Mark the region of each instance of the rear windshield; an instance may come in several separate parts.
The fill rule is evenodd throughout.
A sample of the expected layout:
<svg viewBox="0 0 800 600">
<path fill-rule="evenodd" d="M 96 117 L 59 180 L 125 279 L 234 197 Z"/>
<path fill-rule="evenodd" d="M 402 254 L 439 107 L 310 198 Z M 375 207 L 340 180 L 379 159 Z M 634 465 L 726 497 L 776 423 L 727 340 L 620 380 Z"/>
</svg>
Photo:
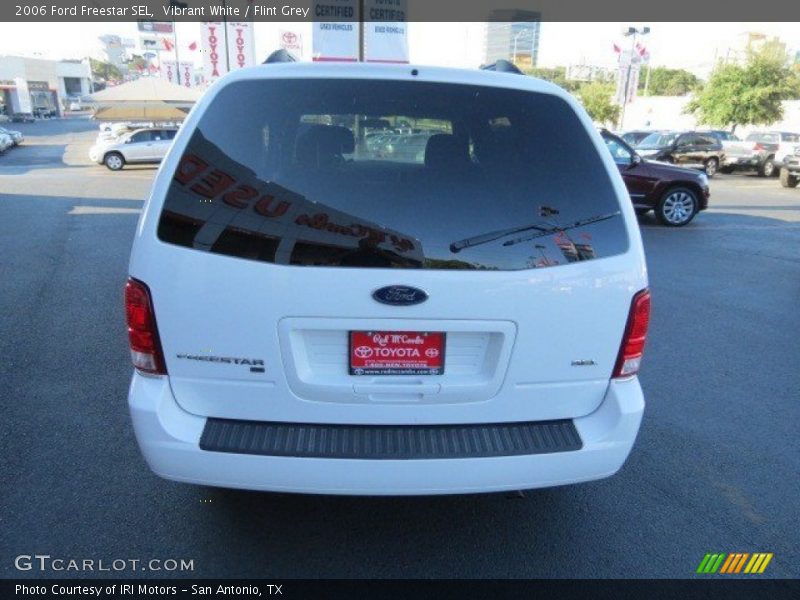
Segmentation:
<svg viewBox="0 0 800 600">
<path fill-rule="evenodd" d="M 753 133 L 747 136 L 746 141 L 762 142 L 767 143 L 778 143 L 780 139 L 778 134 L 760 133 Z"/>
<path fill-rule="evenodd" d="M 363 80 L 288 79 L 236 82 L 221 90 L 202 117 L 181 158 L 164 203 L 158 229 L 160 240 L 198 250 L 279 264 L 300 266 L 512 270 L 555 266 L 622 253 L 629 244 L 612 182 L 583 125 L 566 102 L 552 95 L 456 84 Z"/>
<path fill-rule="evenodd" d="M 652 133 L 643 139 L 639 144 L 642 147 L 654 147 L 652 148 L 671 146 L 677 138 L 679 134 L 677 133 L 669 133 L 665 134 L 659 133 Z"/>
</svg>

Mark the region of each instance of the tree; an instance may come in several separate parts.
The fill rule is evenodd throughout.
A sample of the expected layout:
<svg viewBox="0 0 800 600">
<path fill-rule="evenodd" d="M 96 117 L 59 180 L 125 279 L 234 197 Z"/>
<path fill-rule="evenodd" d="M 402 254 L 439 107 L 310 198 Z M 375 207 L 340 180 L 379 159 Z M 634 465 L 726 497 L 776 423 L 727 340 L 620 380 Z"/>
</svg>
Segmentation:
<svg viewBox="0 0 800 600">
<path fill-rule="evenodd" d="M 100 79 L 104 81 L 113 80 L 122 80 L 122 74 L 116 66 L 110 63 L 90 58 L 91 71 L 94 79 Z"/>
<path fill-rule="evenodd" d="M 777 52 L 772 45 L 767 44 L 759 51 L 749 53 L 746 64 L 724 63 L 718 64 L 704 88 L 687 105 L 686 112 L 695 114 L 699 122 L 717 127 L 730 127 L 733 132 L 738 125 L 769 125 L 783 118 L 783 101 L 796 96 L 798 89 L 792 71 L 788 66 L 785 52 Z"/>
<path fill-rule="evenodd" d="M 694 91 L 699 87 L 700 83 L 699 79 L 693 74 L 688 71 L 681 69 L 672 69 L 664 67 L 653 67 L 646 77 L 640 77 L 639 84 L 639 89 L 644 91 L 647 78 L 649 76 L 649 84 L 647 88 L 648 95 L 669 96 L 682 96 Z"/>
<path fill-rule="evenodd" d="M 579 99 L 590 116 L 594 121 L 602 124 L 615 123 L 619 116 L 620 106 L 612 102 L 612 97 L 614 93 L 614 88 L 613 84 L 599 82 L 595 81 L 581 86 L 577 93 Z"/>
<path fill-rule="evenodd" d="M 553 68 L 534 68 L 526 70 L 526 74 L 551 82 L 568 91 L 573 93 L 581 87 L 582 82 L 566 79 L 566 67 L 555 67 Z"/>
<path fill-rule="evenodd" d="M 133 54 L 128 62 L 128 68 L 132 70 L 138 71 L 142 71 L 147 70 L 148 66 L 148 61 L 141 56 L 137 54 Z"/>
</svg>

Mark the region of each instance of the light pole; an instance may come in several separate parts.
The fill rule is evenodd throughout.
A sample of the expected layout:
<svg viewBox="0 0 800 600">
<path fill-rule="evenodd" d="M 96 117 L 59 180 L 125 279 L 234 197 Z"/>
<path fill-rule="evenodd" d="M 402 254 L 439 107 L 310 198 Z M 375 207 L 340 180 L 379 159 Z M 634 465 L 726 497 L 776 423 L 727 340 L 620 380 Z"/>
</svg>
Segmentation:
<svg viewBox="0 0 800 600">
<path fill-rule="evenodd" d="M 632 72 L 634 54 L 636 51 L 635 47 L 637 35 L 646 35 L 650 33 L 650 27 L 644 27 L 640 28 L 634 27 L 628 27 L 623 30 L 623 36 L 632 38 L 630 54 L 628 58 L 628 62 L 620 115 L 619 126 L 620 131 L 623 130 L 624 121 L 626 106 L 628 102 L 630 81 Z"/>
<path fill-rule="evenodd" d="M 173 18 L 173 39 L 175 47 L 175 57 L 177 80 L 180 84 L 180 66 L 177 31 L 177 23 Z M 184 9 L 187 8 L 188 4 L 179 0 L 169 0 L 169 7 Z M 160 61 L 160 53 L 159 56 L 159 67 L 161 66 Z"/>
<path fill-rule="evenodd" d="M 525 29 L 521 29 L 513 38 L 513 48 L 512 63 L 516 65 L 517 49 L 517 43 L 520 36 L 525 33 Z"/>
</svg>

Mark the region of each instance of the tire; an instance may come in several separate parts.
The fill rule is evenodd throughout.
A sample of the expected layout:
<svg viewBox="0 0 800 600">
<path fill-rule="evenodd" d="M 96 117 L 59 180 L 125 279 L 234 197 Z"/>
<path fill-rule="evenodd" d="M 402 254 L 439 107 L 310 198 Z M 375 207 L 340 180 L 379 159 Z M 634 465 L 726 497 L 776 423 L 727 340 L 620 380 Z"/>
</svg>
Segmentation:
<svg viewBox="0 0 800 600">
<path fill-rule="evenodd" d="M 785 188 L 793 188 L 797 187 L 800 182 L 800 177 L 789 172 L 789 170 L 785 168 L 780 169 L 779 179 L 781 186 Z"/>
<path fill-rule="evenodd" d="M 124 157 L 120 153 L 116 152 L 109 152 L 104 158 L 104 163 L 107 168 L 113 171 L 119 171 L 124 167 L 125 163 Z"/>
<path fill-rule="evenodd" d="M 685 187 L 673 187 L 666 191 L 659 202 L 655 210 L 656 215 L 658 219 L 663 225 L 671 227 L 681 227 L 687 225 L 696 215 L 698 211 L 698 202 L 697 193 L 690 189 Z"/>
<path fill-rule="evenodd" d="M 759 166 L 758 173 L 759 177 L 771 177 L 775 175 L 776 171 L 776 166 L 773 158 L 768 158 L 763 164 Z"/>
<path fill-rule="evenodd" d="M 704 164 L 704 169 L 706 174 L 709 178 L 713 177 L 716 173 L 719 167 L 719 160 L 713 157 L 706 160 Z"/>
</svg>

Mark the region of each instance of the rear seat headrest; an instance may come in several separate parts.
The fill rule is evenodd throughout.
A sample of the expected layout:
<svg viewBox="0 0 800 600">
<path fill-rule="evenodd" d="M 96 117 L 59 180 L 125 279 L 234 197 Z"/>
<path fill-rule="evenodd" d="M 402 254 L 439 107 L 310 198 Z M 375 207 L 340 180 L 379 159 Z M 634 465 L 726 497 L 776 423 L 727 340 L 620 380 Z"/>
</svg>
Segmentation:
<svg viewBox="0 0 800 600">
<path fill-rule="evenodd" d="M 340 126 L 312 125 L 299 134 L 296 146 L 296 158 L 299 163 L 308 166 L 324 166 L 342 162 L 344 154 L 352 154 L 355 149 L 355 142 L 353 134 L 348 128 Z"/>
<path fill-rule="evenodd" d="M 438 169 L 445 169 L 461 167 L 468 165 L 470 161 L 468 147 L 466 139 L 452 135 L 446 134 L 434 134 L 428 140 L 426 145 L 424 162 L 427 167 Z"/>
</svg>

